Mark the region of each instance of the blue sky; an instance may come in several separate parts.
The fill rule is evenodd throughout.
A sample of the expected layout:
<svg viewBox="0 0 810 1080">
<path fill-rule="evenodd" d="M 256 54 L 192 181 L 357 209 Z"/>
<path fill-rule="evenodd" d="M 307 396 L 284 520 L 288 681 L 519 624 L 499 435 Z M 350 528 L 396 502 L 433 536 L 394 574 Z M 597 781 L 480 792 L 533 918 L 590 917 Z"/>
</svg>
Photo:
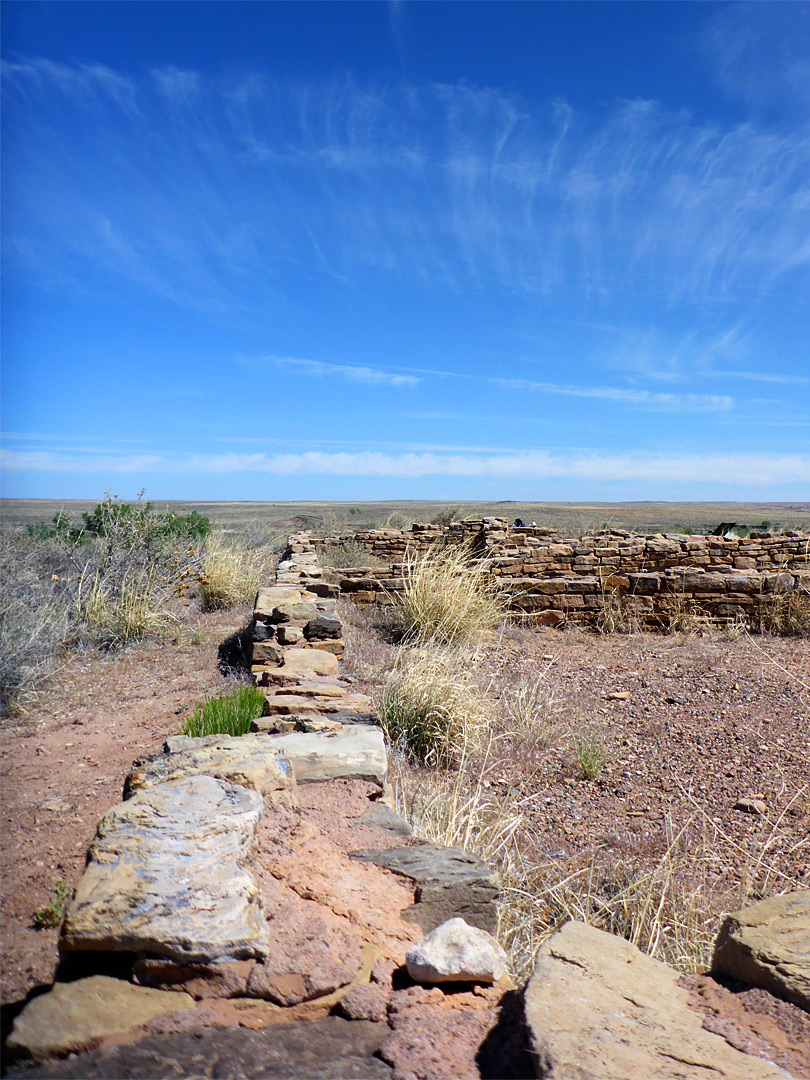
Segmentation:
<svg viewBox="0 0 810 1080">
<path fill-rule="evenodd" d="M 3 494 L 10 497 L 94 498 L 107 489 L 159 499 L 809 499 L 810 471 L 810 4 L 595 3 L 22 3 L 3 3 Z"/>
</svg>

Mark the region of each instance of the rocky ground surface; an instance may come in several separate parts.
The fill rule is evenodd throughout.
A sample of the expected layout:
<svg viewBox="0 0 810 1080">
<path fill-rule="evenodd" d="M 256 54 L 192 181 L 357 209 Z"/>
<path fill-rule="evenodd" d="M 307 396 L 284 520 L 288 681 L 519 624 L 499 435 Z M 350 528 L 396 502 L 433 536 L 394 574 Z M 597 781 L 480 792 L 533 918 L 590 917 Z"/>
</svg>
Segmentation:
<svg viewBox="0 0 810 1080">
<path fill-rule="evenodd" d="M 657 852 L 679 822 L 689 814 L 725 840 L 717 848 L 714 888 L 729 898 L 744 885 L 747 897 L 807 884 L 808 876 L 806 750 L 810 663 L 806 644 L 774 639 L 669 639 L 642 635 L 606 638 L 584 633 L 512 631 L 479 651 L 483 681 L 543 680 L 546 717 L 564 733 L 551 745 L 503 731 L 502 755 L 488 764 L 487 784 L 505 798 L 532 796 L 531 822 L 539 846 L 561 858 L 598 839 L 622 850 Z M 533 1075 L 528 1040 L 519 1020 L 523 1002 L 507 984 L 446 989 L 414 985 L 399 975 L 406 950 L 428 928 L 404 913 L 418 898 L 413 882 L 382 869 L 388 850 L 411 850 L 416 841 L 361 817 L 387 812 L 375 801 L 372 778 L 305 784 L 299 791 L 303 815 L 278 805 L 265 813 L 256 872 L 266 907 L 276 913 L 278 933 L 299 944 L 296 927 L 317 908 L 318 930 L 298 968 L 323 979 L 323 985 L 300 987 L 279 970 L 271 993 L 241 1006 L 223 997 L 198 1001 L 173 1017 L 149 1019 L 138 1042 L 116 1046 L 116 1038 L 83 1058 L 29 1071 L 30 1076 L 156 1076 L 192 1076 L 267 1075 L 268 1054 L 277 1053 L 282 1075 L 321 1076 L 467 1077 Z M 147 646 L 108 659 L 70 658 L 43 695 L 4 732 L 3 845 L 5 926 L 3 996 L 9 1019 L 28 991 L 52 980 L 58 930 L 34 930 L 31 918 L 58 879 L 75 886 L 100 815 L 118 802 L 132 762 L 177 732 L 192 703 L 223 686 L 216 669 L 216 647 L 240 619 L 234 614 L 201 618 L 195 639 L 173 646 Z M 795 1078 L 809 1076 L 807 1012 L 764 993 L 694 977 L 683 985 L 681 1004 L 727 1044 L 784 1068 Z M 584 715 L 600 724 L 611 748 L 610 762 L 593 782 L 579 779 L 564 732 Z M 344 667 L 359 689 L 392 646 L 360 618 L 347 636 L 349 651 Z M 362 973 L 340 1003 L 327 1000 L 334 985 L 345 986 Z M 193 974 L 171 984 L 198 997 Z M 313 1038 L 305 1037 L 291 1020 L 309 1019 Z M 374 861 L 345 858 L 357 850 L 378 852 Z M 251 979 L 248 971 L 228 969 L 220 979 Z M 167 985 L 166 973 L 152 973 L 157 983 Z M 238 1047 L 228 1029 L 241 1028 Z"/>
</svg>

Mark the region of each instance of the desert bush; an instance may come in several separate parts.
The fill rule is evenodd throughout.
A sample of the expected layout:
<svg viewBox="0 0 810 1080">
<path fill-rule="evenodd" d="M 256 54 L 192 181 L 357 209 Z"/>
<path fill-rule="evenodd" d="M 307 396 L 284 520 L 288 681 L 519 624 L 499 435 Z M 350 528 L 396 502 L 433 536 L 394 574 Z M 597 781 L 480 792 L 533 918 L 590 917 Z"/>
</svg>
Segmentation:
<svg viewBox="0 0 810 1080">
<path fill-rule="evenodd" d="M 232 736 L 240 736 L 249 732 L 251 721 L 265 714 L 267 710 L 267 698 L 257 687 L 250 685 L 242 685 L 230 693 L 195 704 L 193 714 L 186 719 L 181 733 L 193 737 L 221 734 Z"/>
<path fill-rule="evenodd" d="M 0 668 L 0 715 L 7 715 L 60 664 L 60 646 L 73 635 L 77 618 L 73 599 L 75 586 L 70 577 L 71 567 L 59 545 L 52 542 L 33 542 L 25 530 L 5 530 L 0 535 Z"/>
<path fill-rule="evenodd" d="M 439 767 L 455 766 L 466 749 L 477 742 L 487 722 L 486 707 L 465 673 L 465 661 L 458 654 L 432 650 L 408 655 L 390 676 L 379 697 L 380 720 L 389 742 L 408 756 Z"/>
<path fill-rule="evenodd" d="M 507 599 L 490 578 L 488 562 L 475 558 L 468 545 L 437 546 L 420 555 L 411 555 L 406 564 L 404 590 L 393 599 L 401 621 L 404 638 L 415 643 L 433 641 L 443 645 L 467 641 L 478 632 L 493 629 L 501 623 L 507 613 Z"/>
<path fill-rule="evenodd" d="M 199 586 L 203 607 L 207 611 L 218 610 L 253 601 L 260 585 L 271 578 L 278 557 L 272 548 L 246 548 L 240 544 L 237 538 L 226 538 L 219 534 L 215 534 L 207 540 L 202 556 Z"/>
</svg>

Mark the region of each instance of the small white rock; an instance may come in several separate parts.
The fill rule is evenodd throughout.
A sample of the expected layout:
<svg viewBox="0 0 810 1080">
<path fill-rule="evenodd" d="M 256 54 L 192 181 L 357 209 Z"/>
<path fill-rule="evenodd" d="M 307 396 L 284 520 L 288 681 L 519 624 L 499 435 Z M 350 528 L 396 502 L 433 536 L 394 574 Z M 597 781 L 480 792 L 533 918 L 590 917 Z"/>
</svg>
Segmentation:
<svg viewBox="0 0 810 1080">
<path fill-rule="evenodd" d="M 430 984 L 453 982 L 469 982 L 494 983 L 507 972 L 507 958 L 503 949 L 489 933 L 478 928 L 470 926 L 461 918 L 452 918 L 430 932 L 407 952 L 406 964 L 409 975 L 414 981 Z"/>
</svg>

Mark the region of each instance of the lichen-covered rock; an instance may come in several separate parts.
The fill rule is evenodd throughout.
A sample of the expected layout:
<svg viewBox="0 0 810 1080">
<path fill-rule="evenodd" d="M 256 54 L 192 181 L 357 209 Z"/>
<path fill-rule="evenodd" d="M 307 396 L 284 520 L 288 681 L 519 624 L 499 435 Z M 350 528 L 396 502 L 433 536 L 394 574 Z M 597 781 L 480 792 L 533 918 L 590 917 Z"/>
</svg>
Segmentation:
<svg viewBox="0 0 810 1080">
<path fill-rule="evenodd" d="M 107 1037 L 124 1033 L 141 1026 L 156 1017 L 193 1006 L 193 1000 L 188 994 L 150 989 L 105 976 L 97 975 L 70 983 L 56 984 L 46 993 L 30 1001 L 16 1019 L 6 1047 L 16 1057 L 37 1061 L 92 1049 Z"/>
<path fill-rule="evenodd" d="M 749 984 L 762 987 L 810 1011 L 810 890 L 801 890 L 764 900 L 741 911 L 727 916 L 719 935 L 713 960 L 713 968 Z"/>
<path fill-rule="evenodd" d="M 418 943 L 409 949 L 406 955 L 406 967 L 413 981 L 429 984 L 460 982 L 495 983 L 507 973 L 507 958 L 503 949 L 490 934 L 476 927 L 471 927 L 462 918 L 452 918 L 431 931 Z"/>
<path fill-rule="evenodd" d="M 268 950 L 268 933 L 255 880 L 245 865 L 255 856 L 256 832 L 264 806 L 259 793 L 203 775 L 160 783 L 110 810 L 100 821 L 87 866 L 68 910 L 59 947 L 64 950 L 132 951 L 197 961 L 264 957 Z"/>
<path fill-rule="evenodd" d="M 250 735 L 237 737 L 219 735 L 202 741 L 193 739 L 158 757 L 136 764 L 126 779 L 125 797 L 169 781 L 197 775 L 206 775 L 259 792 L 266 803 L 292 808 L 298 805 L 295 780 L 290 763 L 265 740 Z"/>
</svg>

